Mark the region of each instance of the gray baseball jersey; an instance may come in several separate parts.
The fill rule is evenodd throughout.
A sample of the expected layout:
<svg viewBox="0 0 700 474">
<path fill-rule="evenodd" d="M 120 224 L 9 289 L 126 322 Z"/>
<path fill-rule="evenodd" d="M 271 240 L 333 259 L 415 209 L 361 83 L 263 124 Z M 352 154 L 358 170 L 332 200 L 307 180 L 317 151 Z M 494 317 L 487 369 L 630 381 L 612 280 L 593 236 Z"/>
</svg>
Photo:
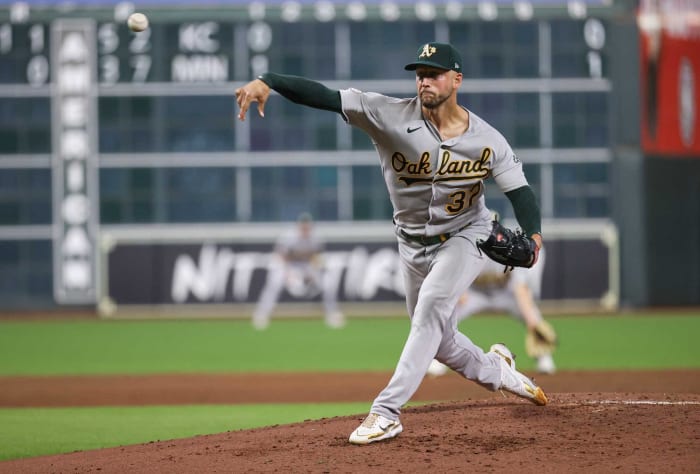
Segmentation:
<svg viewBox="0 0 700 474">
<path fill-rule="evenodd" d="M 418 98 L 398 99 L 375 93 L 364 93 L 355 89 L 340 90 L 344 115 L 348 123 L 363 130 L 371 137 L 380 157 L 384 177 L 394 209 L 394 223 L 409 234 L 430 236 L 454 231 L 479 220 L 490 220 L 490 213 L 484 203 L 484 179 L 492 175 L 502 192 L 508 192 L 527 184 L 520 162 L 503 136 L 485 121 L 470 111 L 470 126 L 463 135 L 443 141 L 432 123 L 423 119 Z"/>
<path fill-rule="evenodd" d="M 304 236 L 298 227 L 294 227 L 283 233 L 278 240 L 275 247 L 276 252 L 282 255 L 290 262 L 304 262 L 309 263 L 312 259 L 323 251 L 323 244 L 319 238 L 312 232 Z"/>
<path fill-rule="evenodd" d="M 492 175 L 501 190 L 507 192 L 527 185 L 521 164 L 503 136 L 486 122 L 470 111 L 469 128 L 459 136 L 444 140 L 431 122 L 423 120 L 419 98 L 401 99 L 350 89 L 340 91 L 343 114 L 348 123 L 363 130 L 371 137 L 378 152 L 383 173 L 394 211 L 408 312 L 411 319 L 411 329 L 391 380 L 373 402 L 371 412 L 397 420 L 401 408 L 416 391 L 434 357 L 465 377 L 493 390 L 501 386 L 500 357 L 494 353 L 486 353 L 458 330 L 453 312 L 460 296 L 477 276 L 487 259 L 476 247 L 476 241 L 489 236 L 491 215 L 484 202 L 484 179 Z M 432 236 L 450 234 L 449 239 L 424 240 L 425 244 L 402 235 L 401 230 L 410 236 Z"/>
</svg>

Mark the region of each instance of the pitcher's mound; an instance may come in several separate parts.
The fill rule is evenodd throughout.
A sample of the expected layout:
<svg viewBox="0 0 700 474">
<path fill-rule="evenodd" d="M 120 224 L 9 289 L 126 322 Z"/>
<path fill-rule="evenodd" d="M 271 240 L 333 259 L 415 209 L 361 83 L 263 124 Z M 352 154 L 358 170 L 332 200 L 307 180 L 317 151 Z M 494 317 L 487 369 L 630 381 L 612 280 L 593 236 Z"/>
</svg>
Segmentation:
<svg viewBox="0 0 700 474">
<path fill-rule="evenodd" d="M 567 473 L 613 472 L 618 473 L 700 473 L 700 394 L 605 393 L 549 393 L 550 405 L 538 407 L 513 397 L 452 402 L 405 409 L 401 417 L 405 431 L 395 439 L 364 446 L 351 445 L 346 441 L 349 434 L 362 420 L 365 414 L 184 439 L 0 463 L 0 472 L 195 473 L 247 473 L 260 472 L 347 473 L 370 472 L 422 473 L 469 472 Z"/>
</svg>

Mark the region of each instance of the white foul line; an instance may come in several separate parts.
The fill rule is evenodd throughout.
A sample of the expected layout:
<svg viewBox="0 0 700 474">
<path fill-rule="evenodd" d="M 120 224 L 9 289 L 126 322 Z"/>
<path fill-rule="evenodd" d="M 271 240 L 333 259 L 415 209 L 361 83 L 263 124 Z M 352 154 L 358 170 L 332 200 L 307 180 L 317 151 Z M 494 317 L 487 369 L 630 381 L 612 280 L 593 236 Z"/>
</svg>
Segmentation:
<svg viewBox="0 0 700 474">
<path fill-rule="evenodd" d="M 598 401 L 592 401 L 584 402 L 584 404 L 597 405 L 666 405 L 673 406 L 696 405 L 700 405 L 700 401 L 666 401 L 644 400 L 602 400 Z"/>
</svg>

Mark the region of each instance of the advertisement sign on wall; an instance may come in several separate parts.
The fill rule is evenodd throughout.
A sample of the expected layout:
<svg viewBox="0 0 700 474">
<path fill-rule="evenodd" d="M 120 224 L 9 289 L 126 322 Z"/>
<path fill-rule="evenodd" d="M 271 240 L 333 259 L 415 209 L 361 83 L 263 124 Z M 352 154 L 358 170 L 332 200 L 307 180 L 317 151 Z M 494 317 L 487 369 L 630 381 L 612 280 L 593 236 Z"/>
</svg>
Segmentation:
<svg viewBox="0 0 700 474">
<path fill-rule="evenodd" d="M 642 108 L 641 123 L 642 146 L 645 154 L 700 157 L 700 37 L 700 0 L 641 0 L 638 14 L 638 23 L 640 35 Z"/>
<path fill-rule="evenodd" d="M 195 243 L 161 242 L 155 243 L 133 242 L 115 244 L 105 256 L 105 297 L 112 309 L 163 305 L 187 307 L 227 304 L 255 304 L 259 298 L 274 260 L 270 244 L 242 242 L 238 243 L 210 241 Z M 340 303 L 404 303 L 404 293 L 396 242 L 349 242 L 334 242 L 327 245 L 323 257 L 323 268 L 325 275 L 332 285 Z M 542 298 L 552 300 L 575 300 L 602 301 L 609 295 L 613 284 L 610 280 L 610 248 L 599 239 L 548 240 L 547 264 L 544 271 Z M 319 294 L 306 294 L 303 286 L 289 280 L 282 294 L 280 302 L 319 301 Z"/>
</svg>

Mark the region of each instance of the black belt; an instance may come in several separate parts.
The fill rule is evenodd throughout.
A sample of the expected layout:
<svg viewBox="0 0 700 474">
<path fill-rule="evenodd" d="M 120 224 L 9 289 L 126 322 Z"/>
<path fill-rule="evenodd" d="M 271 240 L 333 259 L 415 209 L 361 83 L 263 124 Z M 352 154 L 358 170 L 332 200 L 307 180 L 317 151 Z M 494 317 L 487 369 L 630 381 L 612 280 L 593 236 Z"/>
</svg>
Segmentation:
<svg viewBox="0 0 700 474">
<path fill-rule="evenodd" d="M 416 235 L 412 235 L 407 233 L 402 229 L 399 230 L 400 235 L 408 240 L 419 243 L 426 246 L 438 244 L 443 243 L 456 234 L 460 232 L 471 224 L 471 221 L 462 227 L 452 232 L 440 234 L 433 236 Z"/>
</svg>

